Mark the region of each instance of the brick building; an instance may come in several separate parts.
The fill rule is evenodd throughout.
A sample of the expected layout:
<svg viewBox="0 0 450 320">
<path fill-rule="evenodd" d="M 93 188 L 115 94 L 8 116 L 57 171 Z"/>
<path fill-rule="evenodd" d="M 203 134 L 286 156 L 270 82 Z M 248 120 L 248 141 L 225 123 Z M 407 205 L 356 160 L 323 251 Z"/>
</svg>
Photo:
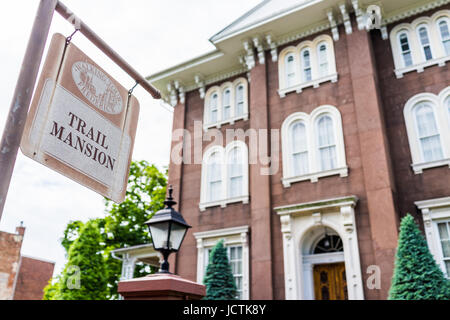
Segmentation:
<svg viewBox="0 0 450 320">
<path fill-rule="evenodd" d="M 422 226 L 431 251 L 444 272 L 450 277 L 450 107 L 450 1 L 410 0 L 380 1 L 360 0 L 281 0 L 263 2 L 209 39 L 216 48 L 211 52 L 148 77 L 174 108 L 172 151 L 168 177 L 178 201 L 178 209 L 193 227 L 188 233 L 180 251 L 172 260 L 173 271 L 185 278 L 202 282 L 210 248 L 221 238 L 225 239 L 240 299 L 385 299 L 390 286 L 400 218 L 410 212 Z"/>
<path fill-rule="evenodd" d="M 21 255 L 21 249 L 25 231 L 25 227 L 21 226 L 16 228 L 16 233 L 0 232 L 0 300 L 41 300 L 43 296 L 43 288 L 47 285 L 53 274 L 54 267 L 55 263 Z"/>
</svg>

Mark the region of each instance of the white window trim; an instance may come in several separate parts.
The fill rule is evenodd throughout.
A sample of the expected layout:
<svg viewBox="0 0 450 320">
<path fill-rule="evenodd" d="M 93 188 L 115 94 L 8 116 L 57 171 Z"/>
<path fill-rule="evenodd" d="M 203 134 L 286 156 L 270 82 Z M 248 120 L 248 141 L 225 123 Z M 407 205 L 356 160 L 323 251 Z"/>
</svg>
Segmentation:
<svg viewBox="0 0 450 320">
<path fill-rule="evenodd" d="M 227 82 L 223 83 L 220 87 L 216 86 L 209 88 L 205 95 L 203 127 L 204 131 L 206 131 L 211 128 L 221 128 L 222 125 L 229 124 L 233 125 L 236 121 L 242 120 L 247 121 L 249 118 L 248 93 L 248 83 L 245 78 L 241 77 L 232 82 Z M 219 95 L 218 108 L 218 114 L 217 121 L 212 124 L 209 120 L 209 106 L 210 100 L 212 96 L 215 92 Z M 235 96 L 237 87 L 242 84 L 244 88 L 244 97 L 243 114 L 238 116 L 235 115 L 237 106 Z M 231 91 L 230 97 L 231 109 L 230 111 L 231 117 L 227 119 L 223 119 L 223 95 L 226 89 L 230 89 Z"/>
<path fill-rule="evenodd" d="M 440 31 L 440 29 L 439 24 L 443 21 L 445 21 L 450 33 L 450 18 L 447 16 L 440 16 L 436 21 L 436 25 L 437 31 L 439 35 L 440 42 L 443 52 L 446 52 L 443 42 L 444 42 L 444 40 Z"/>
<path fill-rule="evenodd" d="M 205 257 L 204 250 L 214 247 L 217 242 L 221 239 L 224 239 L 224 245 L 227 246 L 238 245 L 242 246 L 242 273 L 243 277 L 242 290 L 242 296 L 243 300 L 250 300 L 250 275 L 249 270 L 250 268 L 248 238 L 249 228 L 248 226 L 238 226 L 240 227 L 235 227 L 223 229 L 212 230 L 194 233 L 194 236 L 197 242 L 197 283 L 203 283 L 204 273 Z"/>
<path fill-rule="evenodd" d="M 418 94 L 409 99 L 404 108 L 404 115 L 408 138 L 411 152 L 412 162 L 411 166 L 415 174 L 422 174 L 424 169 L 426 169 L 448 165 L 450 169 L 450 118 L 444 104 L 447 97 L 450 96 L 450 86 L 441 91 L 441 92 L 438 96 L 431 93 L 424 93 Z M 429 102 L 433 107 L 436 122 L 439 133 L 440 134 L 441 146 L 444 158 L 436 161 L 428 162 L 423 161 L 421 149 L 417 133 L 416 122 L 414 113 L 414 109 L 420 102 Z"/>
<path fill-rule="evenodd" d="M 355 218 L 355 209 L 358 199 L 355 195 L 341 198 L 329 199 L 274 208 L 274 210 L 280 217 L 283 242 L 285 289 L 286 300 L 307 300 L 314 299 L 313 266 L 314 262 L 309 255 L 305 255 L 303 250 L 308 244 L 308 235 L 316 229 L 330 228 L 339 235 L 343 243 L 348 295 L 349 300 L 364 300 L 364 290 L 360 262 L 359 248 Z M 335 261 L 341 261 L 341 254 L 329 255 Z"/>
<path fill-rule="evenodd" d="M 427 23 L 425 22 L 421 22 L 423 23 L 418 24 L 415 30 L 416 32 L 416 36 L 419 41 L 420 47 L 421 50 L 420 50 L 422 58 L 422 61 L 431 61 L 435 59 L 436 55 L 434 51 L 431 35 L 430 29 Z M 426 30 L 430 48 L 432 59 L 428 60 L 426 60 L 425 52 L 424 47 L 421 41 L 419 31 L 421 28 L 425 28 Z"/>
<path fill-rule="evenodd" d="M 290 187 L 292 183 L 309 180 L 313 183 L 317 182 L 319 178 L 337 175 L 344 177 L 348 177 L 348 167 L 346 163 L 346 158 L 341 115 L 339 111 L 336 107 L 329 105 L 325 105 L 317 108 L 309 115 L 305 113 L 301 112 L 294 113 L 286 118 L 282 125 L 282 150 L 283 174 L 282 183 L 285 188 Z M 320 171 L 317 151 L 316 130 L 316 120 L 325 113 L 332 118 L 335 138 L 337 167 L 331 170 Z M 291 148 L 290 126 L 297 121 L 303 121 L 307 132 L 309 169 L 310 173 L 299 176 L 294 176 L 291 164 L 291 158 L 292 152 Z"/>
<path fill-rule="evenodd" d="M 296 46 L 290 46 L 284 49 L 280 53 L 280 58 L 278 59 L 279 83 L 279 88 L 278 92 L 281 98 L 285 97 L 287 93 L 293 92 L 300 93 L 306 88 L 310 87 L 317 88 L 323 83 L 331 81 L 332 82 L 337 82 L 338 77 L 334 52 L 334 44 L 332 38 L 327 35 L 322 35 L 317 37 L 312 41 L 305 41 Z M 296 84 L 288 87 L 286 81 L 286 72 L 285 57 L 290 54 L 294 54 L 294 62 L 296 73 L 295 79 Z M 327 47 L 328 74 L 324 76 L 320 75 L 319 68 L 319 63 L 318 46 L 325 43 Z M 309 49 L 312 74 L 312 81 L 304 81 L 303 78 L 302 53 L 308 49 Z"/>
<path fill-rule="evenodd" d="M 203 157 L 202 168 L 200 199 L 199 207 L 200 211 L 205 211 L 206 208 L 218 206 L 224 208 L 229 204 L 240 202 L 244 204 L 249 203 L 249 178 L 248 155 L 248 148 L 245 142 L 237 140 L 230 143 L 224 148 L 220 146 L 213 146 L 207 149 Z M 228 170 L 227 161 L 229 153 L 236 147 L 241 148 L 242 150 L 243 176 L 243 185 L 242 187 L 243 193 L 240 197 L 228 197 Z M 222 181 L 221 188 L 222 194 L 219 201 L 208 201 L 208 180 L 207 182 L 208 168 L 207 161 L 211 155 L 217 151 L 221 156 L 221 171 Z"/>
<path fill-rule="evenodd" d="M 442 271 L 450 278 L 450 277 L 447 273 L 443 258 L 442 250 L 437 224 L 441 222 L 445 222 L 450 220 L 450 197 L 446 197 L 442 198 L 439 198 L 414 202 L 415 204 L 422 213 L 423 220 L 425 229 L 425 233 L 429 249 Z"/>
<path fill-rule="evenodd" d="M 447 55 L 443 46 L 440 33 L 437 23 L 443 19 L 450 19 L 450 10 L 440 10 L 432 15 L 431 17 L 420 17 L 416 19 L 411 23 L 403 23 L 398 25 L 393 28 L 390 34 L 390 38 L 394 61 L 396 78 L 402 78 L 407 73 L 414 71 L 419 73 L 424 72 L 425 68 L 436 65 L 442 67 L 446 65 L 447 61 L 450 61 L 450 55 Z M 399 35 L 404 32 L 407 32 L 410 47 L 413 64 L 412 66 L 405 67 L 403 61 L 402 53 L 399 41 Z M 423 25 L 427 28 L 433 59 L 426 62 L 418 32 L 418 27 Z"/>
</svg>

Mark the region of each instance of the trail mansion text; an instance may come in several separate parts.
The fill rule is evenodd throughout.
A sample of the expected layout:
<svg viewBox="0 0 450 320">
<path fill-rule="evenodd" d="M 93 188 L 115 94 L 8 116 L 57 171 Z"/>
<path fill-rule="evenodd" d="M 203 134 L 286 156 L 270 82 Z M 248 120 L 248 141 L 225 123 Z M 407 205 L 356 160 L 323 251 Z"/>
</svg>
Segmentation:
<svg viewBox="0 0 450 320">
<path fill-rule="evenodd" d="M 68 127 L 60 124 L 53 120 L 53 125 L 50 134 L 62 142 L 77 150 L 85 156 L 92 159 L 113 172 L 116 159 L 108 154 L 107 136 L 99 130 L 95 129 L 94 126 L 88 126 L 87 122 L 72 112 L 68 112 Z M 87 141 L 84 137 L 88 139 Z"/>
</svg>

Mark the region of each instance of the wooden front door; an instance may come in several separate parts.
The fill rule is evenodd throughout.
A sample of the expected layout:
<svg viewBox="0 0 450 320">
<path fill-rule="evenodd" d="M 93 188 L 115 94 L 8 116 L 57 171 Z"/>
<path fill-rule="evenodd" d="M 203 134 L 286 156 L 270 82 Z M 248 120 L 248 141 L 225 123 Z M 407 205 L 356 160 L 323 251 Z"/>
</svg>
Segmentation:
<svg viewBox="0 0 450 320">
<path fill-rule="evenodd" d="M 314 280 L 315 296 L 316 300 L 348 300 L 347 291 L 347 287 L 345 271 L 345 267 L 344 263 L 337 263 L 333 264 L 314 265 Z"/>
</svg>

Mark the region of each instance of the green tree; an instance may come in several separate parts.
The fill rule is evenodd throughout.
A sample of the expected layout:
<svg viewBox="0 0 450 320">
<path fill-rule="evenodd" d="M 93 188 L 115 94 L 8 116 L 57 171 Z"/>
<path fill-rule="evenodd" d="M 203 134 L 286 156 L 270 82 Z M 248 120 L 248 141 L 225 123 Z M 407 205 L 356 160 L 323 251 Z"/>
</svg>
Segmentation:
<svg viewBox="0 0 450 320">
<path fill-rule="evenodd" d="M 204 281 L 206 288 L 206 295 L 205 300 L 236 300 L 236 286 L 227 255 L 227 251 L 223 244 L 223 240 L 220 240 L 212 250 L 209 257 L 209 261 Z"/>
<path fill-rule="evenodd" d="M 412 216 L 409 214 L 403 218 L 401 223 L 393 277 L 389 295 L 389 300 L 433 300 L 450 299 L 450 284 L 437 264 L 429 251 L 426 241 L 420 231 Z"/>
<path fill-rule="evenodd" d="M 102 253 L 101 237 L 98 226 L 95 220 L 91 220 L 84 225 L 81 230 L 78 238 L 71 244 L 68 255 L 68 261 L 62 274 L 61 279 L 56 297 L 65 300 L 105 300 L 107 297 L 107 271 L 104 259 Z"/>
<path fill-rule="evenodd" d="M 151 242 L 147 227 L 144 223 L 157 211 L 163 208 L 166 191 L 167 179 L 167 170 L 164 172 L 159 171 L 157 167 L 148 163 L 147 161 L 141 161 L 137 162 L 133 161 L 131 164 L 126 195 L 125 199 L 121 204 L 117 204 L 105 198 L 105 215 L 103 218 L 95 219 L 100 232 L 102 250 L 105 260 L 108 278 L 107 299 L 118 299 L 117 288 L 121 273 L 121 261 L 114 259 L 111 255 L 112 250 L 125 247 L 149 243 Z M 71 246 L 80 236 L 80 232 L 84 225 L 82 221 L 72 221 L 66 227 L 63 238 L 61 242 L 67 253 L 69 252 Z M 134 277 L 140 277 L 153 272 L 149 267 L 142 264 L 136 264 Z"/>
<path fill-rule="evenodd" d="M 47 285 L 44 289 L 44 293 L 43 300 L 60 300 L 59 294 L 60 286 L 60 282 L 59 277 L 54 278 L 56 279 L 50 279 Z"/>
</svg>

